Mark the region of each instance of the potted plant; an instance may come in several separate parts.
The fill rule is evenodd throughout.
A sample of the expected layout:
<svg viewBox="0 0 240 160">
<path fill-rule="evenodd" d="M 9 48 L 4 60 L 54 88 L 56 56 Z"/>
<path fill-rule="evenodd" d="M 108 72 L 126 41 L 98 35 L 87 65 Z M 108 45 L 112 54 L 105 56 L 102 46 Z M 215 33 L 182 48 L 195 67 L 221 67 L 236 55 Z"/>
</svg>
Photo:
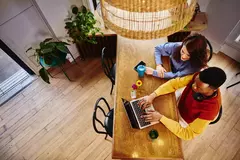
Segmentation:
<svg viewBox="0 0 240 160">
<path fill-rule="evenodd" d="M 93 13 L 92 13 L 88 10 L 87 10 L 85 6 L 82 6 L 79 10 L 79 8 L 75 6 L 76 7 L 72 7 L 72 12 L 66 20 L 65 18 L 65 29 L 67 29 L 67 32 L 72 39 L 73 39 L 73 43 L 89 42 L 90 43 L 95 44 L 97 43 L 96 38 L 96 33 L 101 33 L 102 35 L 104 34 L 100 32 L 100 28 L 99 28 L 95 26 L 97 21 L 96 20 L 94 17 Z"/>
<path fill-rule="evenodd" d="M 61 65 L 65 63 L 67 54 L 69 51 L 67 47 L 68 43 L 63 42 L 59 41 L 55 41 L 51 38 L 48 38 L 39 44 L 39 48 L 34 48 L 30 47 L 26 52 L 27 52 L 30 50 L 34 50 L 34 56 L 36 56 L 37 61 L 42 67 L 39 71 L 39 73 L 41 77 L 45 82 L 50 84 L 49 79 L 48 73 L 44 67 L 51 67 Z"/>
</svg>

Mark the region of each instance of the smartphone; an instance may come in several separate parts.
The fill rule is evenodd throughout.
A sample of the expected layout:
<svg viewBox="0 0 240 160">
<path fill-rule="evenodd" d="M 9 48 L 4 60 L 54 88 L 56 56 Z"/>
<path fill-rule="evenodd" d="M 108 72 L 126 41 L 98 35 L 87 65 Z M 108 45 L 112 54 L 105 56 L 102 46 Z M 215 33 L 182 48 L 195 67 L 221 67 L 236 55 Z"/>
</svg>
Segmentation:
<svg viewBox="0 0 240 160">
<path fill-rule="evenodd" d="M 137 67 L 140 65 L 142 65 L 146 66 L 146 63 L 142 61 L 138 63 L 134 68 L 135 71 L 137 71 Z"/>
</svg>

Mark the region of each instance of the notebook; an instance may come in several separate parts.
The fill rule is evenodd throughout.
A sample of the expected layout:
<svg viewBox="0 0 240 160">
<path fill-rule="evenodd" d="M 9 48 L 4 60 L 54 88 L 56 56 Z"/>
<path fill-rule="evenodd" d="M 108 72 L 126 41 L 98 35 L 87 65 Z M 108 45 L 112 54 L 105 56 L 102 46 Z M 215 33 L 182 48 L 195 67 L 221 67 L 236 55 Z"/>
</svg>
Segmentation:
<svg viewBox="0 0 240 160">
<path fill-rule="evenodd" d="M 141 118 L 141 115 L 145 114 L 148 110 L 155 110 L 153 106 L 153 105 L 143 110 L 139 107 L 138 102 L 144 98 L 142 96 L 142 98 L 131 100 L 133 101 L 127 101 L 127 100 L 122 98 L 122 102 L 125 109 L 127 113 L 128 118 L 132 127 L 132 128 L 141 129 L 151 126 L 158 123 L 160 122 L 145 122 L 144 118 Z"/>
</svg>

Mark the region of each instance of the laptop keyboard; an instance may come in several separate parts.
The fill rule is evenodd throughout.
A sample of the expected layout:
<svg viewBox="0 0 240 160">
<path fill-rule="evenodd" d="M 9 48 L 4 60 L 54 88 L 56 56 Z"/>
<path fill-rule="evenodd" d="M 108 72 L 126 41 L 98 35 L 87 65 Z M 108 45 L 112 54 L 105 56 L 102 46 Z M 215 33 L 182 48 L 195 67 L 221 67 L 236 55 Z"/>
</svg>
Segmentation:
<svg viewBox="0 0 240 160">
<path fill-rule="evenodd" d="M 136 113 L 138 121 L 139 121 L 141 127 L 145 126 L 150 124 L 150 122 L 145 122 L 145 119 L 140 117 L 142 116 L 140 115 L 144 115 L 146 113 L 144 109 L 143 111 L 139 106 L 138 104 L 139 100 L 132 102 L 132 105 Z"/>
</svg>

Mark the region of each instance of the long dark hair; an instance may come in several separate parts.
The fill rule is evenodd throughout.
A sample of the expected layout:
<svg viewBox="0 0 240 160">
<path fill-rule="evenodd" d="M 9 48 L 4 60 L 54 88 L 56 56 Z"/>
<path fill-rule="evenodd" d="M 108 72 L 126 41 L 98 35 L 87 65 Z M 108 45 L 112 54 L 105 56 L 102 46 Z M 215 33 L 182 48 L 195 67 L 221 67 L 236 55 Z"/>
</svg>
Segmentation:
<svg viewBox="0 0 240 160">
<path fill-rule="evenodd" d="M 182 45 L 176 48 L 173 54 L 173 58 L 178 62 L 180 62 L 181 58 L 181 54 L 180 52 L 183 45 L 185 45 L 190 55 L 190 59 L 189 60 L 192 66 L 194 67 L 201 68 L 207 65 L 207 57 L 208 59 L 207 50 L 207 42 L 205 37 L 200 34 L 196 33 L 190 35 L 184 39 Z"/>
</svg>

